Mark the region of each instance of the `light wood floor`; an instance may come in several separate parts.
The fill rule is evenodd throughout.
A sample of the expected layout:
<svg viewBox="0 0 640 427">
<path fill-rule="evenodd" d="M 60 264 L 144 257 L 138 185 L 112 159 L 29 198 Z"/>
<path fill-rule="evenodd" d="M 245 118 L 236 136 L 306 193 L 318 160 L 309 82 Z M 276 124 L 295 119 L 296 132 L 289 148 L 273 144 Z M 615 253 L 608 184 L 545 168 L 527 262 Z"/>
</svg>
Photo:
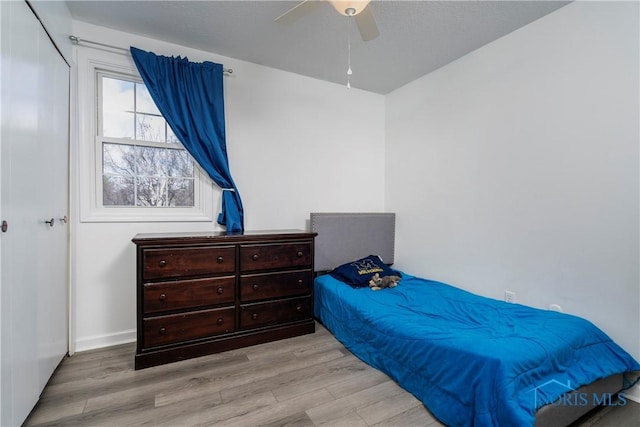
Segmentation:
<svg viewBox="0 0 640 427">
<path fill-rule="evenodd" d="M 441 426 L 417 399 L 400 388 L 386 376 L 357 359 L 319 324 L 314 334 L 137 371 L 133 370 L 134 343 L 77 354 L 64 360 L 45 389 L 37 406 L 27 420 L 25 426 L 55 425 L 100 426 L 259 426 Z M 581 427 L 607 427 L 640 426 L 640 405 L 630 402 L 622 407 L 607 407 L 576 424 Z"/>
</svg>

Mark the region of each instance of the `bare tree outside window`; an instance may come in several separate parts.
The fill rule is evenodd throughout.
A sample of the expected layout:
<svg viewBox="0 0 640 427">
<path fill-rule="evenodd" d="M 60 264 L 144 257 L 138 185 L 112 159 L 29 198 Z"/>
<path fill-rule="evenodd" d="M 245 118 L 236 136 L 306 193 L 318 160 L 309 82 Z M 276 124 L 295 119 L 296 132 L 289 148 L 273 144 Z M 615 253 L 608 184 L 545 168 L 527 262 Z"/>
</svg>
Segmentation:
<svg viewBox="0 0 640 427">
<path fill-rule="evenodd" d="M 102 95 L 101 115 L 102 130 L 101 135 L 105 137 L 102 143 L 102 168 L 103 206 L 150 207 L 194 207 L 194 162 L 181 145 L 164 118 L 156 107 L 143 83 L 102 75 L 101 79 Z"/>
</svg>

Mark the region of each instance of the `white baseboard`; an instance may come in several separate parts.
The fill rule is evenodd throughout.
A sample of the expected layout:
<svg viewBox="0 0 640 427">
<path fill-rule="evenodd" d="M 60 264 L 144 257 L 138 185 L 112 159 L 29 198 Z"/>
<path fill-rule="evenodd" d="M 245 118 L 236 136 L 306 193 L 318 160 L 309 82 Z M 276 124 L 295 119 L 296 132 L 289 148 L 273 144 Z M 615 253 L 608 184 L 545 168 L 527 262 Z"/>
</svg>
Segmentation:
<svg viewBox="0 0 640 427">
<path fill-rule="evenodd" d="M 111 334 L 80 338 L 76 339 L 75 352 L 79 352 L 107 347 L 136 341 L 136 330 L 129 330 Z"/>
<path fill-rule="evenodd" d="M 631 400 L 637 403 L 640 403 L 640 383 L 636 383 L 636 384 L 628 389 L 625 390 L 621 393 L 626 399 Z"/>
</svg>

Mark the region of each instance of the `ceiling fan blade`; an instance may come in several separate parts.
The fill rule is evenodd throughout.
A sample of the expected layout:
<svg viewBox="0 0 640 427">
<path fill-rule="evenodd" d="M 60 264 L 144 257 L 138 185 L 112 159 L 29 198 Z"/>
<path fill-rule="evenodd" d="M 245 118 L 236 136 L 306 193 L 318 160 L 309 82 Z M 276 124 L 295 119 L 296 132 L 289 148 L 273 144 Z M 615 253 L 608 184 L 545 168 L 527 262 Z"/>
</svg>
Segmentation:
<svg viewBox="0 0 640 427">
<path fill-rule="evenodd" d="M 312 10 L 319 6 L 324 2 L 312 0 L 304 0 L 275 19 L 274 21 L 279 23 L 286 24 L 291 24 Z"/>
<path fill-rule="evenodd" d="M 374 39 L 380 35 L 373 13 L 369 4 L 361 12 L 354 16 L 357 25 L 361 35 L 363 41 L 368 41 Z"/>
</svg>

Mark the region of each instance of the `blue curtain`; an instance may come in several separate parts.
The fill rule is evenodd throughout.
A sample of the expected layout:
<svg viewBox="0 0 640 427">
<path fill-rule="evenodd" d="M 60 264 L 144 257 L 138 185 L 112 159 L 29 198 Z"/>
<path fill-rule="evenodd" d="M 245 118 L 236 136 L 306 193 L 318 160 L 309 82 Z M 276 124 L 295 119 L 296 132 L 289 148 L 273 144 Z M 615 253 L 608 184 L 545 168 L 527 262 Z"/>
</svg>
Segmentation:
<svg viewBox="0 0 640 427">
<path fill-rule="evenodd" d="M 230 173 L 226 147 L 223 88 L 223 66 L 212 62 L 194 63 L 185 58 L 159 56 L 131 46 L 131 54 L 138 70 L 156 105 L 184 147 L 222 190 L 222 210 L 218 217 L 218 223 L 225 226 L 228 233 L 244 231 L 242 201 Z"/>
</svg>

